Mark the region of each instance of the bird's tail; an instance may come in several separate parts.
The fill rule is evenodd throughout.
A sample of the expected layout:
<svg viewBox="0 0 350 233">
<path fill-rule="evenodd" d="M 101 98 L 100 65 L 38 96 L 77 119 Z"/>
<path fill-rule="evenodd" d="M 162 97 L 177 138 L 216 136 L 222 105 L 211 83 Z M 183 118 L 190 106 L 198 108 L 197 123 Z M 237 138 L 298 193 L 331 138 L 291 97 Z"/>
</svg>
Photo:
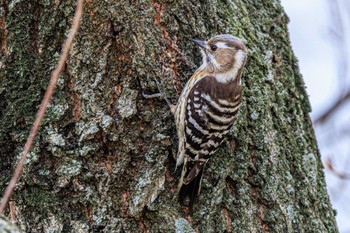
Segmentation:
<svg viewBox="0 0 350 233">
<path fill-rule="evenodd" d="M 192 210 L 193 205 L 195 202 L 200 192 L 202 176 L 203 175 L 203 171 L 205 164 L 205 162 L 185 162 L 183 169 L 182 175 L 178 189 L 179 200 L 181 204 L 188 205 Z M 189 201 L 186 200 L 189 199 Z"/>
</svg>

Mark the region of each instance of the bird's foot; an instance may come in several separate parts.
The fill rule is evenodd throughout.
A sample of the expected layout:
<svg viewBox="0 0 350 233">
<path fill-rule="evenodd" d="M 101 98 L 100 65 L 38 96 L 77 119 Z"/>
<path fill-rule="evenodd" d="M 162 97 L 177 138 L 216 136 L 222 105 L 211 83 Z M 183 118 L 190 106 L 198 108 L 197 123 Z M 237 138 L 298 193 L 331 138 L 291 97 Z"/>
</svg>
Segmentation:
<svg viewBox="0 0 350 233">
<path fill-rule="evenodd" d="M 161 98 L 164 99 L 170 108 L 172 113 L 174 113 L 175 109 L 175 105 L 172 104 L 167 97 L 165 93 L 163 84 L 157 80 L 155 78 L 155 81 L 157 85 L 158 89 L 161 92 L 159 93 L 151 94 L 147 94 L 143 92 L 142 91 L 142 96 L 147 99 L 157 98 Z"/>
</svg>

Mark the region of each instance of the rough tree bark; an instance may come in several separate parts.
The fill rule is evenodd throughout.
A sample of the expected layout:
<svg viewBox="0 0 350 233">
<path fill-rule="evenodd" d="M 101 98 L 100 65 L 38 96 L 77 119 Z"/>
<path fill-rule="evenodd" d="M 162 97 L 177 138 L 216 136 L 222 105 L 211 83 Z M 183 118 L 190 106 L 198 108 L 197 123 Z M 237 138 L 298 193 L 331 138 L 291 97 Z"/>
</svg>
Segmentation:
<svg viewBox="0 0 350 233">
<path fill-rule="evenodd" d="M 16 218 L 21 229 L 27 232 L 174 232 L 337 232 L 334 214 L 326 190 L 320 157 L 309 115 L 311 109 L 296 59 L 292 52 L 286 24 L 288 19 L 278 0 L 255 1 L 243 0 L 161 1 L 156 0 L 136 1 L 95 1 L 87 0 L 85 6 L 83 20 L 54 97 L 28 160 L 25 171 L 13 196 Z M 249 52 L 249 61 L 243 75 L 243 103 L 237 120 L 227 141 L 211 160 L 204 173 L 200 204 L 190 215 L 176 200 L 176 186 L 180 173 L 176 171 L 172 157 L 177 148 L 174 120 L 165 102 L 159 99 L 147 100 L 142 97 L 141 92 L 153 93 L 158 91 L 154 79 L 162 80 L 169 98 L 175 103 L 182 86 L 200 63 L 199 51 L 187 39 L 192 38 L 207 39 L 215 34 L 229 33 L 245 39 Z M 0 21 L 7 26 L 1 29 L 2 52 L 0 63 L 0 127 L 0 190 L 2 195 L 27 136 L 52 70 L 55 66 L 75 8 L 75 1 L 71 0 L 2 0 Z"/>
</svg>

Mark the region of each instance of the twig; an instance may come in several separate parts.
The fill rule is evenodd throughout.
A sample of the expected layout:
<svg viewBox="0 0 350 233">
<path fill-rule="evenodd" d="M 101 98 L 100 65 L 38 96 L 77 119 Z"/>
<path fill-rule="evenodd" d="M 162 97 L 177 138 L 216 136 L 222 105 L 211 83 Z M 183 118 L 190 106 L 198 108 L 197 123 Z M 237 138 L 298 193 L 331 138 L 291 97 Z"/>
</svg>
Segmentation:
<svg viewBox="0 0 350 233">
<path fill-rule="evenodd" d="M 1 50 L 4 56 L 7 54 L 6 36 L 7 32 L 6 26 L 6 22 L 2 19 L 0 17 L 0 26 L 2 33 L 1 31 L 2 36 L 1 39 Z"/>
<path fill-rule="evenodd" d="M 35 121 L 32 126 L 31 130 L 23 151 L 22 155 L 17 165 L 9 184 L 6 189 L 5 193 L 1 201 L 0 210 L 0 215 L 2 214 L 10 198 L 22 172 L 24 167 L 24 162 L 28 153 L 30 150 L 33 143 L 39 127 L 55 88 L 58 79 L 67 59 L 69 50 L 71 46 L 80 24 L 80 20 L 82 16 L 83 12 L 83 0 L 77 0 L 77 4 L 75 14 L 70 32 L 64 44 L 64 46 L 57 65 L 54 71 L 52 72 L 50 82 L 47 89 L 38 112 Z"/>
<path fill-rule="evenodd" d="M 337 55 L 337 59 L 338 77 L 338 93 L 344 93 L 344 91 L 348 90 L 348 85 L 345 85 L 348 74 L 348 62 L 349 62 L 347 49 L 346 26 L 345 22 L 347 21 L 346 14 L 342 13 L 345 6 L 340 1 L 336 0 L 328 0 L 328 8 L 332 17 L 331 27 L 329 31 L 331 38 L 332 45 L 336 48 Z"/>
<path fill-rule="evenodd" d="M 350 174 L 349 174 L 342 172 L 341 172 L 337 170 L 333 167 L 333 163 L 331 159 L 329 157 L 324 163 L 324 167 L 331 172 L 336 176 L 341 179 L 347 180 L 350 179 Z"/>
<path fill-rule="evenodd" d="M 16 220 L 14 210 L 14 202 L 12 201 L 9 202 L 10 214 L 12 224 L 15 224 Z"/>
<path fill-rule="evenodd" d="M 320 124 L 324 122 L 340 107 L 346 102 L 350 99 L 350 91 L 348 92 L 337 100 L 333 105 L 314 121 L 315 124 Z"/>
<path fill-rule="evenodd" d="M 342 4 L 341 1 L 333 0 L 328 0 L 328 7 L 332 16 L 331 28 L 330 32 L 332 37 L 331 39 L 332 43 L 338 54 L 337 58 L 338 76 L 338 84 L 341 84 L 338 89 L 338 93 L 341 93 L 340 97 L 323 113 L 313 122 L 316 124 L 322 124 L 329 118 L 342 106 L 349 101 L 350 97 L 349 85 L 347 85 L 347 79 L 349 75 L 349 57 L 347 48 L 349 44 L 346 38 L 346 27 L 343 23 L 348 21 L 350 15 L 345 13 L 348 9 L 350 5 L 348 4 Z M 347 9 L 342 11 L 344 7 Z"/>
</svg>

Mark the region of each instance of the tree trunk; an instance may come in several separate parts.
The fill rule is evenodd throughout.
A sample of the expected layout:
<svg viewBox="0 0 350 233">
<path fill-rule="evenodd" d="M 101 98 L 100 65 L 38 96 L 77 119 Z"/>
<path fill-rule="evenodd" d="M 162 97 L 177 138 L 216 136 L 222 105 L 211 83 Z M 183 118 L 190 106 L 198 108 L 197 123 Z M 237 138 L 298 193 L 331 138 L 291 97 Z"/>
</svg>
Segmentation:
<svg viewBox="0 0 350 233">
<path fill-rule="evenodd" d="M 288 19 L 278 0 L 261 1 L 235 0 L 170 1 L 86 0 L 82 24 L 40 131 L 14 195 L 15 214 L 19 227 L 25 232 L 175 232 L 305 232 L 338 232 L 334 215 L 327 193 L 318 149 L 309 115 L 311 109 L 297 62 L 291 49 L 287 28 Z M 197 48 L 189 42 L 188 38 L 209 39 L 212 35 L 228 33 L 245 39 L 249 52 L 249 60 L 243 75 L 243 102 L 236 122 L 226 142 L 209 162 L 204 173 L 199 205 L 190 213 L 176 199 L 176 189 L 181 169 L 175 170 L 174 155 L 177 149 L 174 119 L 165 101 L 158 99 L 143 99 L 142 92 L 155 94 L 158 90 L 155 80 L 162 81 L 167 95 L 174 104 L 183 86 L 200 63 L 200 55 Z M 27 136 L 52 71 L 56 65 L 62 44 L 69 29 L 75 8 L 76 1 L 2 0 L 1 19 L 8 30 L 1 30 L 2 46 L 0 81 L 1 130 L 0 135 L 0 192 L 4 191 Z"/>
</svg>

